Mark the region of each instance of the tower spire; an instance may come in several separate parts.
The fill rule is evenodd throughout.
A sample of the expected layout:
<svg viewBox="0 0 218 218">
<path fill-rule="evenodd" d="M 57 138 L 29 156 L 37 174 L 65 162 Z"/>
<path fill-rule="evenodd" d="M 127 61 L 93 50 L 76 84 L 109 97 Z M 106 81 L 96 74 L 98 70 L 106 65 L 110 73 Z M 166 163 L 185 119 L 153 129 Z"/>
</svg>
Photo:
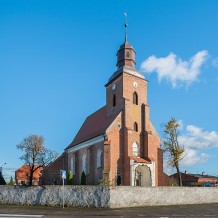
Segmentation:
<svg viewBox="0 0 218 218">
<path fill-rule="evenodd" d="M 119 69 L 124 66 L 127 67 L 135 68 L 135 55 L 136 53 L 133 48 L 128 42 L 127 40 L 128 32 L 128 26 L 127 17 L 127 13 L 124 13 L 125 19 L 125 26 L 124 24 L 125 30 L 125 39 L 124 43 L 120 46 L 120 48 L 117 53 L 117 68 Z"/>
<path fill-rule="evenodd" d="M 124 14 L 125 18 L 125 25 L 124 23 L 125 31 L 125 44 L 127 41 L 127 35 L 128 31 L 127 33 L 128 27 L 127 15 L 126 11 Z"/>
</svg>

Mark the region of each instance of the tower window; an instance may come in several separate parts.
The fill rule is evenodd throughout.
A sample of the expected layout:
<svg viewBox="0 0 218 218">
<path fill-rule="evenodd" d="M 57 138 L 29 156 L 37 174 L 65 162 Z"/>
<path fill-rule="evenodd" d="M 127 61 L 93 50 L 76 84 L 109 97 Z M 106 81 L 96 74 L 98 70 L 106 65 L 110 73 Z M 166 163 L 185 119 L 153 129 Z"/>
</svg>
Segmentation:
<svg viewBox="0 0 218 218">
<path fill-rule="evenodd" d="M 133 104 L 138 105 L 138 95 L 135 91 L 133 94 Z"/>
<path fill-rule="evenodd" d="M 138 125 L 136 121 L 134 124 L 134 131 L 137 132 L 138 132 Z"/>
<path fill-rule="evenodd" d="M 113 107 L 117 106 L 116 105 L 116 95 L 114 93 L 113 98 Z"/>
<path fill-rule="evenodd" d="M 128 58 L 130 58 L 130 54 L 129 51 L 127 51 L 126 56 Z"/>
</svg>

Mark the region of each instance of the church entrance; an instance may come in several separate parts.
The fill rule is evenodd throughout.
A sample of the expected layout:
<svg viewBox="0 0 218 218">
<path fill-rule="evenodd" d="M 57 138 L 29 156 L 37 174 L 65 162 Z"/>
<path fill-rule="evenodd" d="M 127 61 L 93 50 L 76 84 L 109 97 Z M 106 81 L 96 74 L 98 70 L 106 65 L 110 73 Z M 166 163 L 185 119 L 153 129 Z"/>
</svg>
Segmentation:
<svg viewBox="0 0 218 218">
<path fill-rule="evenodd" d="M 151 173 L 150 168 L 148 166 L 144 165 L 140 165 L 135 168 L 135 178 L 134 185 L 137 186 L 152 186 Z"/>
</svg>

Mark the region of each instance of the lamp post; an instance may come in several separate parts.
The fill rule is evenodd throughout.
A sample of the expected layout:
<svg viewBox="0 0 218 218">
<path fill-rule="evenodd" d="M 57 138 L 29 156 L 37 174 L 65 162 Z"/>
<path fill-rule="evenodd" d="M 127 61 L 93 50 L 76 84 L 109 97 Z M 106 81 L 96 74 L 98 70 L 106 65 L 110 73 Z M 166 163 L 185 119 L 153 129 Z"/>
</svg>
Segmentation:
<svg viewBox="0 0 218 218">
<path fill-rule="evenodd" d="M 0 172 L 2 173 L 2 167 L 7 164 L 5 163 L 3 164 L 2 164 L 0 168 Z"/>
</svg>

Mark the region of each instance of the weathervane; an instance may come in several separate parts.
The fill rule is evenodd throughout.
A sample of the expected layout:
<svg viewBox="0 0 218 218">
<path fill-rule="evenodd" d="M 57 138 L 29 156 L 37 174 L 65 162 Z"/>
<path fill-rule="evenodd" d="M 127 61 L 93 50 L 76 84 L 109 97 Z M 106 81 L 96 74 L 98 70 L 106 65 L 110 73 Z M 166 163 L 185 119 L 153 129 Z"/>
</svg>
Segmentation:
<svg viewBox="0 0 218 218">
<path fill-rule="evenodd" d="M 128 26 L 127 17 L 127 13 L 126 12 L 124 13 L 125 19 L 125 26 L 124 24 L 125 30 L 125 42 L 127 42 L 127 32 Z"/>
</svg>

